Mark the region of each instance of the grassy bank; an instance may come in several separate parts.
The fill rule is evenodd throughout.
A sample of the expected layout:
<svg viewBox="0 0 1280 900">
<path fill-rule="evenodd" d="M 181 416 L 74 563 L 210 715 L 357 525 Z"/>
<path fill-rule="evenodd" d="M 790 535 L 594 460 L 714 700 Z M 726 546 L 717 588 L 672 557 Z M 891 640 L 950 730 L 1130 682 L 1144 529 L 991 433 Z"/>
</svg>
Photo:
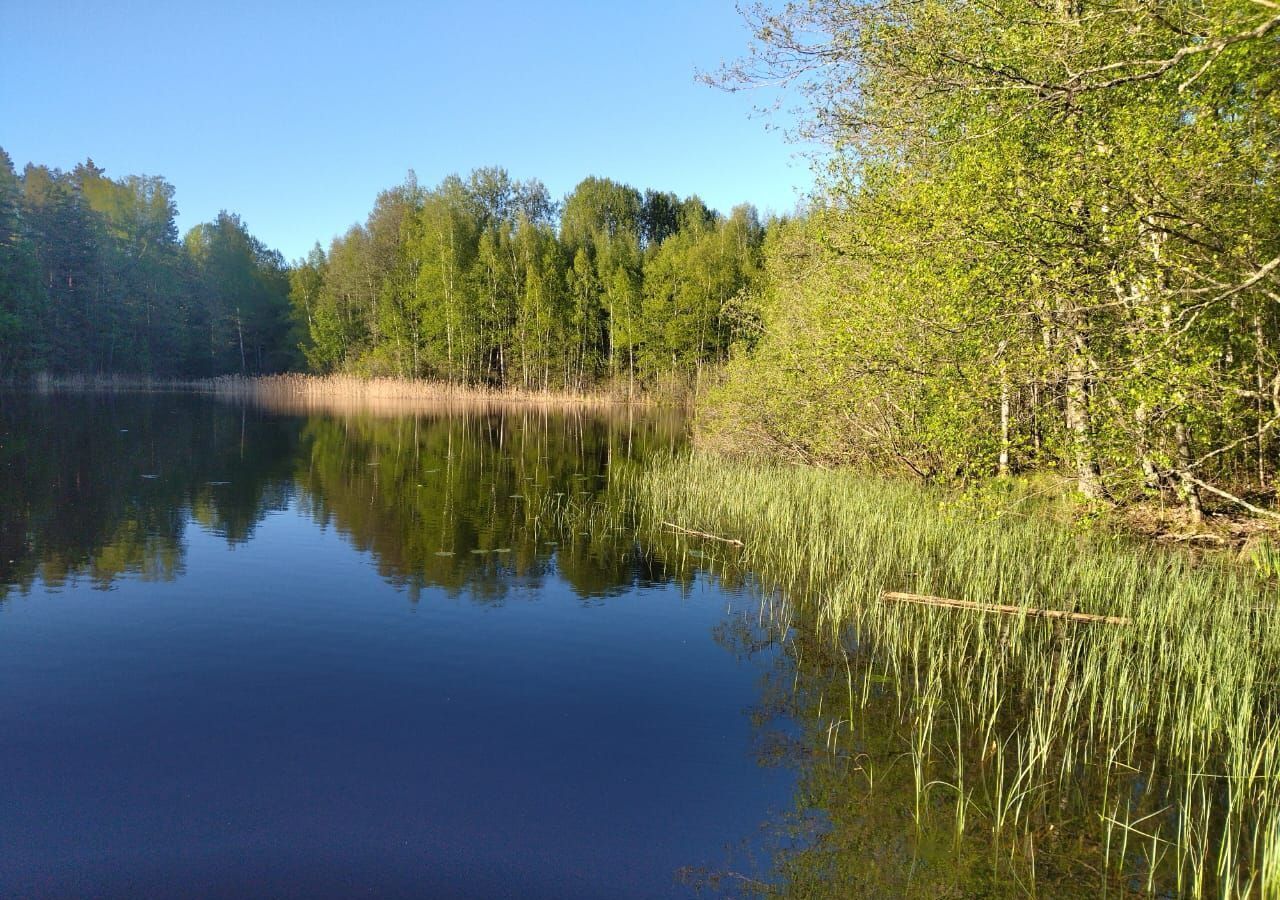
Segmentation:
<svg viewBox="0 0 1280 900">
<path fill-rule="evenodd" d="M 855 755 L 858 711 L 891 684 L 910 738 L 901 751 L 916 771 L 919 811 L 945 806 L 960 830 L 987 829 L 1017 856 L 1066 832 L 1076 834 L 1102 889 L 1172 890 L 1183 896 L 1280 896 L 1280 631 L 1276 584 L 1225 560 L 1200 561 L 1038 515 L 1000 515 L 915 485 L 809 468 L 768 468 L 698 454 L 674 458 L 628 476 L 626 487 L 647 527 L 658 532 L 665 523 L 743 541 L 743 548 L 692 536 L 688 540 L 783 592 L 812 631 L 837 641 L 848 669 L 847 691 L 831 719 L 833 752 L 842 733 Z M 1062 623 L 1035 618 L 885 602 L 884 593 L 893 591 L 1126 618 L 1128 625 Z"/>
</svg>

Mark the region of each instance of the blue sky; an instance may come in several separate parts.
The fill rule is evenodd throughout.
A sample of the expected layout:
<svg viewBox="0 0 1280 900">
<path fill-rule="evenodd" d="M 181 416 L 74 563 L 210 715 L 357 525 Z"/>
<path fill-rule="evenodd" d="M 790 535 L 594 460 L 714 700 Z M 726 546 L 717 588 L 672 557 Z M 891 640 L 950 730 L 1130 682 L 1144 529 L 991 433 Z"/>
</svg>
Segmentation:
<svg viewBox="0 0 1280 900">
<path fill-rule="evenodd" d="M 113 177 L 128 174 L 164 175 L 176 188 L 182 230 L 225 209 L 240 213 L 253 232 L 292 259 L 365 217 L 378 190 L 400 182 L 411 167 L 428 186 L 450 173 L 490 164 L 504 165 L 515 178 L 540 177 L 557 198 L 589 174 L 684 194 L 695 193 L 722 211 L 743 200 L 776 212 L 788 212 L 811 181 L 807 162 L 751 109 L 773 99 L 749 93 L 730 94 L 695 83 L 695 74 L 744 53 L 749 37 L 730 0 L 665 0 L 643 3 L 422 2 L 186 3 L 0 0 L 0 142 L 19 168 L 31 161 L 67 168 L 89 155 Z"/>
</svg>

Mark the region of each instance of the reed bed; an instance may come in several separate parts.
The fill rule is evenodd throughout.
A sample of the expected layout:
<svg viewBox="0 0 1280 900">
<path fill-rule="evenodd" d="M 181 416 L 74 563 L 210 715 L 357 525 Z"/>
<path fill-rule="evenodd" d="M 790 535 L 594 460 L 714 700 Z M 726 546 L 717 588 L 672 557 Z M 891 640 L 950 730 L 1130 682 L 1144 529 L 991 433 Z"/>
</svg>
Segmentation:
<svg viewBox="0 0 1280 900">
<path fill-rule="evenodd" d="M 832 727 L 853 737 L 859 710 L 885 684 L 894 684 L 909 739 L 903 751 L 917 772 L 918 810 L 929 810 L 939 793 L 949 796 L 959 831 L 982 826 L 1014 854 L 1063 824 L 1068 797 L 1085 794 L 1086 821 L 1074 823 L 1097 849 L 1100 890 L 1188 896 L 1280 896 L 1280 634 L 1276 583 L 1224 561 L 1194 561 L 1185 554 L 1145 548 L 1114 535 L 1089 533 L 1046 517 L 984 514 L 948 496 L 907 484 L 809 468 L 767 468 L 697 454 L 669 458 L 625 474 L 621 487 L 634 504 L 642 531 L 671 540 L 669 524 L 743 542 L 734 562 L 789 598 L 815 632 L 827 635 L 848 665 L 848 695 Z M 884 593 L 898 592 L 1128 619 L 1128 624 L 1091 624 L 884 601 Z"/>
<path fill-rule="evenodd" d="M 656 406 L 653 393 L 631 394 L 624 386 L 583 390 L 569 389 L 541 390 L 456 384 L 442 381 L 291 374 L 264 376 L 222 376 L 204 379 L 160 379 L 143 376 L 109 375 L 75 375 L 57 376 L 44 373 L 14 387 L 29 386 L 40 393 L 189 392 L 240 402 L 250 402 L 278 412 L 394 415 L 407 414 L 428 409 L 453 408 L 460 412 L 479 412 L 520 407 L 552 409 L 604 410 Z"/>
<path fill-rule="evenodd" d="M 348 376 L 319 376 L 288 374 L 262 377 L 225 376 L 193 383 L 196 390 L 221 398 L 249 401 L 277 411 L 343 413 L 366 412 L 391 415 L 414 412 L 427 408 L 455 407 L 461 410 L 481 411 L 519 406 L 579 409 L 607 409 L 631 405 L 649 405 L 649 398 L 604 390 L 530 390 L 454 384 L 446 382 L 384 378 L 363 378 Z"/>
</svg>

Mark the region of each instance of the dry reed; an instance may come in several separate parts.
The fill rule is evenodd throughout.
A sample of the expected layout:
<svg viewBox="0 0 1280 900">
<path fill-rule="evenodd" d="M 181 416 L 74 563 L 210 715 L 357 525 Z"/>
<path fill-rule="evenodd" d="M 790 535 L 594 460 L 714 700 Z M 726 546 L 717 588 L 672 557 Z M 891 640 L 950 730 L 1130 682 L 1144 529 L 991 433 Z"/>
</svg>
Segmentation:
<svg viewBox="0 0 1280 900">
<path fill-rule="evenodd" d="M 481 411 L 518 407 L 604 410 L 612 408 L 655 405 L 651 394 L 629 394 L 625 389 L 551 390 L 530 390 L 407 379 L 289 374 L 266 376 L 228 376 L 191 380 L 114 375 L 81 375 L 55 376 L 41 373 L 31 383 L 38 392 L 192 392 L 222 399 L 254 403 L 273 411 L 292 413 L 367 413 L 392 415 L 445 407 L 466 411 Z"/>
</svg>

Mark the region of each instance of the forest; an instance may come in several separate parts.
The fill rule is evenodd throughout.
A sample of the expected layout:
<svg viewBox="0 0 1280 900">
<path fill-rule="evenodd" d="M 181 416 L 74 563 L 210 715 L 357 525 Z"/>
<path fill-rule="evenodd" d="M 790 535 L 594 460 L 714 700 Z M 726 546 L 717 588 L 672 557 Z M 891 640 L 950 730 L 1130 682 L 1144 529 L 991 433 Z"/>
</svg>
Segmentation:
<svg viewBox="0 0 1280 900">
<path fill-rule="evenodd" d="M 787 84 L 808 106 L 798 133 L 820 147 L 822 182 L 808 214 L 770 230 L 753 321 L 759 326 L 704 404 L 705 428 L 727 447 L 751 447 L 798 461 L 849 465 L 937 480 L 1043 470 L 1066 472 L 1082 496 L 1101 502 L 1163 497 L 1198 522 L 1207 504 L 1268 514 L 1280 448 L 1280 6 L 1270 0 L 1138 3 L 1085 0 L 1000 0 L 994 3 L 820 0 L 745 11 L 755 39 L 748 55 L 708 78 L 728 90 Z"/>
<path fill-rule="evenodd" d="M 1045 470 L 1067 472 L 1082 496 L 1102 502 L 1165 497 L 1198 521 L 1208 503 L 1267 513 L 1280 454 L 1280 89 L 1280 12 L 1271 0 L 1122 4 L 1024 0 L 986 4 L 824 1 L 747 9 L 751 53 L 706 79 L 726 90 L 786 84 L 807 101 L 798 135 L 819 147 L 819 183 L 803 210 L 764 222 L 750 205 L 721 214 L 698 200 L 590 176 L 557 202 L 542 183 L 488 167 L 423 188 L 414 175 L 378 196 L 365 221 L 289 266 L 227 213 L 177 239 L 173 187 L 160 178 L 109 178 L 89 160 L 68 173 L 30 164 L 19 176 L 5 156 L 0 173 L 0 375 L 79 372 L 182 376 L 309 371 L 551 390 L 605 386 L 634 393 L 694 384 L 702 440 L 721 449 L 826 465 L 848 465 L 937 481 Z"/>
<path fill-rule="evenodd" d="M 481 168 L 464 179 L 453 175 L 431 189 L 422 189 L 411 174 L 404 184 L 380 194 L 367 220 L 333 241 L 327 254 L 318 247 L 291 271 L 293 302 L 310 335 L 305 354 L 312 370 L 539 389 L 583 388 L 604 383 L 625 384 L 630 393 L 670 376 L 697 379 L 705 366 L 724 360 L 736 332 L 735 311 L 742 308 L 758 275 L 764 229 L 754 208 L 740 205 L 727 218 L 694 197 L 636 188 L 603 178 L 588 177 L 557 203 L 539 180 L 514 181 L 503 168 Z"/>
<path fill-rule="evenodd" d="M 747 295 L 759 274 L 764 227 L 753 207 L 741 206 L 725 217 L 699 200 L 589 176 L 560 202 L 538 180 L 515 181 L 500 167 L 483 168 L 424 190 L 411 173 L 404 183 L 379 194 L 366 221 L 291 265 L 253 236 L 237 216 L 226 213 L 178 238 L 173 186 L 157 177 L 110 178 L 89 159 L 68 173 L 30 164 L 19 177 L 7 156 L 0 159 L 0 292 L 1 375 L 90 373 L 192 378 L 231 373 L 257 375 L 299 370 L 538 389 L 585 388 L 612 381 L 634 393 L 670 375 L 695 380 L 705 366 L 725 359 Z"/>
<path fill-rule="evenodd" d="M 18 176 L 9 155 L 0 149 L 0 377 L 77 374 L 196 378 L 232 372 L 255 373 L 282 371 L 301 362 L 295 321 L 290 311 L 288 266 L 280 255 L 253 236 L 237 216 L 223 212 L 212 222 L 197 225 L 179 240 L 173 186 L 160 177 L 129 176 L 113 180 L 89 158 L 69 172 L 31 164 Z"/>
</svg>

